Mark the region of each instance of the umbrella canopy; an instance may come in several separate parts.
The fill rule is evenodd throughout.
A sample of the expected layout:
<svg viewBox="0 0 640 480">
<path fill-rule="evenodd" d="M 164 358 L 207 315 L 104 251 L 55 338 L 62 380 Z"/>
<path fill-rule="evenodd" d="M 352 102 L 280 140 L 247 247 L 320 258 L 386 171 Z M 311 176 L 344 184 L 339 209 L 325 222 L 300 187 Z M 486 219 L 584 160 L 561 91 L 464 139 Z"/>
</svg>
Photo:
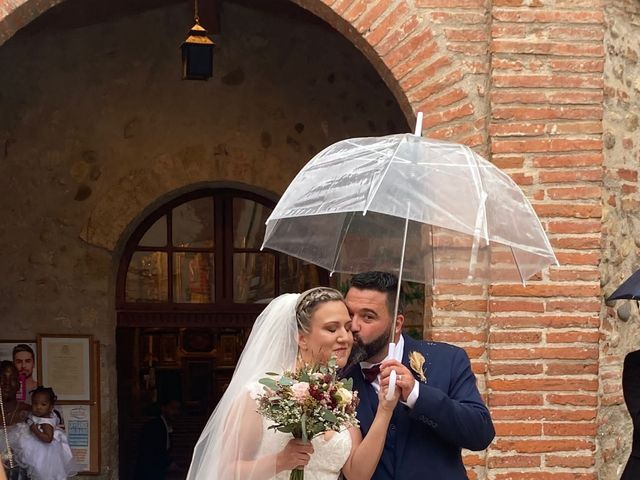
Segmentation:
<svg viewBox="0 0 640 480">
<path fill-rule="evenodd" d="M 607 299 L 607 301 L 623 299 L 636 300 L 640 300 L 640 269 L 634 273 L 621 284 Z"/>
<path fill-rule="evenodd" d="M 402 278 L 412 281 L 434 283 L 525 281 L 543 268 L 557 261 L 540 221 L 522 191 L 507 175 L 463 145 L 429 139 L 409 134 L 349 139 L 333 144 L 315 156 L 296 176 L 268 219 L 263 247 L 283 252 L 321 266 L 333 272 L 354 273 L 369 270 L 398 271 L 403 259 Z"/>
</svg>

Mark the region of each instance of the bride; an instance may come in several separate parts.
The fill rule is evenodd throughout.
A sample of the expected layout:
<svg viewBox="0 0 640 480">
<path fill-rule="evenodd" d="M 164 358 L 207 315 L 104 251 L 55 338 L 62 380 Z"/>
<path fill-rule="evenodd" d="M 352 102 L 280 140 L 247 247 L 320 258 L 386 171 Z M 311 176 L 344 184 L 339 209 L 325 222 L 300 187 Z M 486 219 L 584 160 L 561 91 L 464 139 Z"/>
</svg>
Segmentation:
<svg viewBox="0 0 640 480">
<path fill-rule="evenodd" d="M 196 445 L 187 480 L 238 479 L 248 480 L 288 479 L 292 469 L 304 467 L 305 480 L 337 480 L 341 473 L 348 479 L 370 479 L 382 453 L 388 426 L 399 397 L 399 390 L 392 400 L 385 400 L 386 389 L 381 389 L 375 420 L 364 439 L 357 426 L 338 432 L 326 432 L 306 444 L 288 434 L 266 428 L 271 424 L 256 412 L 256 395 L 262 393 L 262 386 L 257 382 L 268 372 L 281 372 L 305 364 L 325 363 L 334 355 L 339 366 L 344 367 L 349 357 L 353 341 L 350 316 L 340 292 L 326 287 L 319 287 L 300 294 L 284 294 L 274 299 L 257 319 L 241 356 L 230 384 L 204 429 Z"/>
</svg>

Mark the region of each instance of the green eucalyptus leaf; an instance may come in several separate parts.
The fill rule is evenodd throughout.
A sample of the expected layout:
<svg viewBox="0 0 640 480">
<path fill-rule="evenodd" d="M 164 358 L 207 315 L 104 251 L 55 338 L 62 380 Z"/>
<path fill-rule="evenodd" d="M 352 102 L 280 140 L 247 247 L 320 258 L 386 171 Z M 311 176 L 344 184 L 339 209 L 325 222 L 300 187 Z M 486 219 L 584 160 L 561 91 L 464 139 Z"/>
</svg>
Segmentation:
<svg viewBox="0 0 640 480">
<path fill-rule="evenodd" d="M 322 412 L 322 417 L 326 420 L 330 422 L 336 422 L 339 420 L 338 419 L 335 414 L 328 410 L 326 410 Z"/>
<path fill-rule="evenodd" d="M 276 390 L 277 388 L 277 384 L 275 380 L 270 378 L 263 378 L 259 380 L 259 383 L 266 386 L 267 387 L 272 390 Z"/>
<path fill-rule="evenodd" d="M 308 440 L 306 426 L 306 414 L 303 414 L 301 417 L 301 426 L 302 440 L 305 442 L 309 441 Z"/>
<path fill-rule="evenodd" d="M 281 426 L 277 427 L 278 431 L 285 433 L 293 433 L 294 429 L 294 426 L 292 425 L 283 425 Z"/>
<path fill-rule="evenodd" d="M 348 378 L 344 380 L 342 380 L 342 384 L 344 388 L 350 391 L 354 390 L 353 389 L 353 378 Z"/>
<path fill-rule="evenodd" d="M 281 385 L 289 386 L 294 384 L 295 382 L 291 378 L 284 376 L 277 382 Z"/>
</svg>

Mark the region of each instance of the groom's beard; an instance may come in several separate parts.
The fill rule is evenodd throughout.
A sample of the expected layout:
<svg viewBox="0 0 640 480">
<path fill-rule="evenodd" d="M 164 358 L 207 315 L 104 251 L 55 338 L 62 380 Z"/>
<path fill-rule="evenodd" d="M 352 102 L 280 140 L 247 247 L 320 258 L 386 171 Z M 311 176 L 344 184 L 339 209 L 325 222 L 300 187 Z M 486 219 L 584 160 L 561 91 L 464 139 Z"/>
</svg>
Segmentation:
<svg viewBox="0 0 640 480">
<path fill-rule="evenodd" d="M 384 350 L 386 351 L 390 341 L 391 329 L 390 327 L 389 331 L 382 334 L 369 343 L 364 343 L 361 338 L 354 334 L 354 342 L 350 356 L 347 363 L 347 367 L 350 367 L 377 355 Z"/>
</svg>

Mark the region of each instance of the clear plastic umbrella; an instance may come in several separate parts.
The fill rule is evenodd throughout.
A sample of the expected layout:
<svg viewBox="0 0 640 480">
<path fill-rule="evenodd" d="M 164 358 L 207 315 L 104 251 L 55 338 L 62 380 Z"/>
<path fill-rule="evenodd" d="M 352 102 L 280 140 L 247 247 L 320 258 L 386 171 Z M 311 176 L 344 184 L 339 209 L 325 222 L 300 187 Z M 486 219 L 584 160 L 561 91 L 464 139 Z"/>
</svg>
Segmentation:
<svg viewBox="0 0 640 480">
<path fill-rule="evenodd" d="M 381 137 L 347 139 L 333 144 L 315 156 L 299 173 L 289 186 L 267 221 L 263 247 L 283 252 L 336 272 L 354 273 L 373 269 L 397 271 L 404 255 L 402 277 L 407 280 L 432 284 L 441 283 L 518 281 L 522 283 L 545 267 L 557 261 L 540 221 L 527 198 L 509 176 L 465 146 L 406 134 Z M 406 249 L 403 244 L 406 229 Z"/>
<path fill-rule="evenodd" d="M 290 184 L 267 221 L 263 247 L 289 254 L 335 272 L 354 273 L 370 270 L 396 271 L 401 279 L 432 284 L 442 283 L 519 281 L 523 283 L 546 266 L 558 263 L 537 215 L 523 192 L 506 174 L 465 146 L 406 134 L 348 139 L 331 145 L 311 159 Z"/>
</svg>

